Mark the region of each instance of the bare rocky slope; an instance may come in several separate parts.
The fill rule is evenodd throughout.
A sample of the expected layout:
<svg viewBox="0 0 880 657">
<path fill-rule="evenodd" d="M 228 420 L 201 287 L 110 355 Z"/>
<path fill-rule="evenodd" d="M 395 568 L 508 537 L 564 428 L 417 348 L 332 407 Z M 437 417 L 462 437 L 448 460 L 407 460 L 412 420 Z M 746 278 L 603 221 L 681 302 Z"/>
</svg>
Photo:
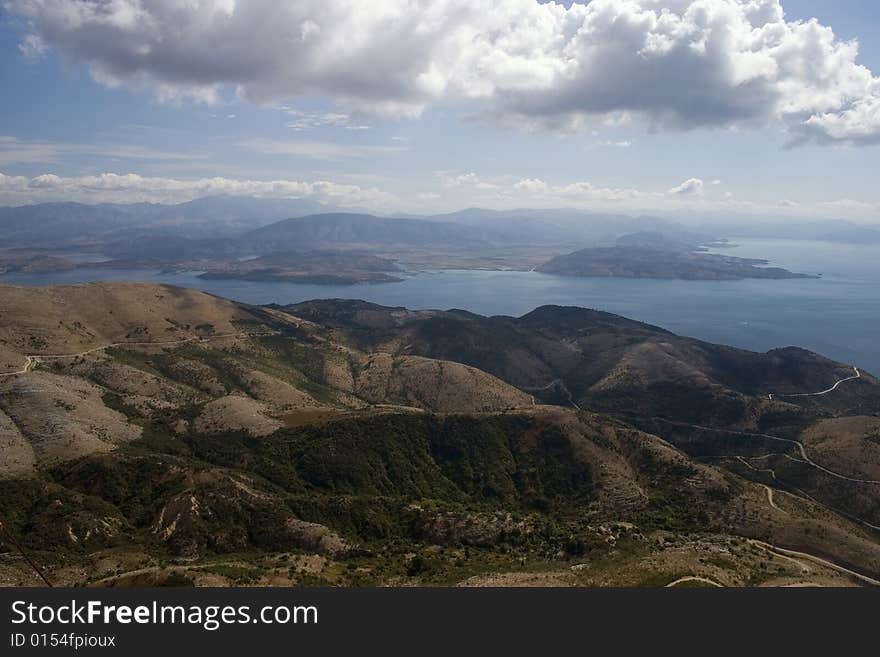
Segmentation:
<svg viewBox="0 0 880 657">
<path fill-rule="evenodd" d="M 878 384 L 862 371 L 826 395 L 804 396 L 853 376 L 853 368 L 795 348 L 759 354 L 703 343 L 615 316 L 582 309 L 546 307 L 520 318 L 487 318 L 458 311 L 418 312 L 347 301 L 320 301 L 288 307 L 255 307 L 168 286 L 110 283 L 34 289 L 0 285 L 0 521 L 10 534 L 53 581 L 72 584 L 117 585 L 455 584 L 678 585 L 708 581 L 725 586 L 808 584 L 867 585 L 880 578 L 878 455 L 876 451 Z M 37 584 L 36 575 L 13 544 L 1 545 L 0 583 Z"/>
</svg>

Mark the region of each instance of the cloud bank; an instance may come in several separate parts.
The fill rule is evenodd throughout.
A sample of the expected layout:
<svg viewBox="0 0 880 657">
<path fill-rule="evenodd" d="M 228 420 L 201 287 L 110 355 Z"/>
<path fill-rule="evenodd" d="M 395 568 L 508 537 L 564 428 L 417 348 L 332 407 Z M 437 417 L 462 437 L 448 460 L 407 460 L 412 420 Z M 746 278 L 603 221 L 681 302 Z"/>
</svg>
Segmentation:
<svg viewBox="0 0 880 657">
<path fill-rule="evenodd" d="M 228 88 L 257 103 L 309 95 L 327 97 L 355 111 L 395 115 L 417 115 L 429 104 L 466 102 L 503 121 L 568 130 L 598 121 L 617 124 L 638 119 L 659 130 L 783 123 L 797 142 L 870 144 L 880 140 L 880 80 L 857 62 L 858 43 L 836 39 L 832 29 L 817 22 L 787 22 L 780 0 L 598 0 L 569 7 L 526 0 L 389 0 L 356 3 L 348 0 L 189 0 L 5 0 L 6 9 L 29 20 L 33 30 L 23 38 L 23 48 L 36 55 L 53 46 L 68 59 L 88 65 L 94 77 L 105 84 L 146 86 L 162 98 L 187 97 L 211 101 Z"/>
<path fill-rule="evenodd" d="M 331 206 L 364 209 L 380 214 L 399 211 L 425 211 L 426 205 L 438 212 L 459 209 L 462 192 L 482 206 L 503 209 L 563 207 L 585 210 L 623 212 L 719 211 L 757 215 L 827 216 L 830 212 L 837 216 L 874 219 L 880 210 L 880 203 L 841 199 L 804 205 L 793 201 L 771 203 L 732 199 L 727 193 L 711 193 L 711 185 L 698 178 L 689 179 L 667 191 L 595 185 L 589 181 L 549 182 L 540 178 L 485 178 L 473 172 L 461 174 L 438 172 L 439 188 L 435 191 L 426 190 L 407 200 L 385 190 L 329 181 L 261 180 L 235 179 L 220 177 L 192 179 L 144 176 L 136 174 L 105 173 L 86 176 L 61 176 L 49 173 L 34 177 L 7 175 L 0 172 L 0 206 L 59 201 L 131 203 L 136 202 L 177 203 L 208 196 L 227 196 L 311 199 Z"/>
<path fill-rule="evenodd" d="M 325 181 L 308 182 L 287 180 L 265 181 L 231 179 L 219 177 L 195 179 L 181 179 L 110 173 L 88 176 L 64 177 L 52 174 L 46 174 L 30 178 L 23 176 L 11 176 L 0 173 L 0 205 L 14 205 L 61 200 L 91 203 L 106 202 L 146 202 L 169 203 L 184 202 L 200 197 L 221 195 L 278 198 L 306 198 L 337 206 L 366 207 L 381 211 L 394 206 L 399 202 L 394 196 L 378 189 Z"/>
</svg>

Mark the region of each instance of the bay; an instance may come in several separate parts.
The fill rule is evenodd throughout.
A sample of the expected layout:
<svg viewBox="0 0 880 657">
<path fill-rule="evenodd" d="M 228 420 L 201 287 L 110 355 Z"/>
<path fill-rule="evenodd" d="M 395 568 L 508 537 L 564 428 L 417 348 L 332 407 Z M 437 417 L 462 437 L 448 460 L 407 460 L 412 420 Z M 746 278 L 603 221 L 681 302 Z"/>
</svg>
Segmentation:
<svg viewBox="0 0 880 657">
<path fill-rule="evenodd" d="M 880 248 L 876 245 L 850 245 L 794 240 L 731 239 L 739 246 L 720 251 L 731 255 L 768 259 L 772 264 L 800 272 L 822 274 L 821 279 L 705 281 L 562 277 L 533 272 L 454 270 L 415 273 L 399 283 L 334 286 L 270 282 L 200 279 L 196 273 L 167 274 L 138 269 L 81 268 L 65 272 L 8 274 L 0 276 L 0 283 L 27 285 L 65 284 L 102 280 L 147 281 L 194 288 L 247 303 L 291 303 L 320 298 L 361 299 L 381 304 L 419 309 L 462 309 L 481 314 L 519 316 L 545 304 L 580 306 L 604 310 L 663 327 L 680 334 L 757 351 L 786 346 L 800 346 L 880 374 Z"/>
</svg>

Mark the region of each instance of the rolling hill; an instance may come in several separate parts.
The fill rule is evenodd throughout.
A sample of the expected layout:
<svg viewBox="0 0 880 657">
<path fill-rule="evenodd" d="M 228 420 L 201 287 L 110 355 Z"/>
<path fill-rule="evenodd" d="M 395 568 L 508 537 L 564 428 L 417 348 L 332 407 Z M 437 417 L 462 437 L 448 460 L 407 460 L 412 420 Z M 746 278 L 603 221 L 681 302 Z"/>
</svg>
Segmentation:
<svg viewBox="0 0 880 657">
<path fill-rule="evenodd" d="M 662 586 L 695 576 L 726 586 L 805 584 L 860 585 L 876 583 L 880 570 L 878 501 L 876 436 L 880 386 L 871 375 L 796 348 L 758 354 L 700 342 L 604 312 L 547 306 L 519 318 L 479 316 L 460 311 L 412 311 L 349 301 L 317 301 L 283 308 L 250 306 L 169 286 L 118 283 L 48 288 L 0 287 L 0 520 L 53 582 L 105 586 L 172 584 L 221 585 L 531 584 Z M 25 586 L 39 580 L 14 545 L 1 544 L 0 583 Z M 830 394 L 797 397 L 830 388 Z"/>
</svg>

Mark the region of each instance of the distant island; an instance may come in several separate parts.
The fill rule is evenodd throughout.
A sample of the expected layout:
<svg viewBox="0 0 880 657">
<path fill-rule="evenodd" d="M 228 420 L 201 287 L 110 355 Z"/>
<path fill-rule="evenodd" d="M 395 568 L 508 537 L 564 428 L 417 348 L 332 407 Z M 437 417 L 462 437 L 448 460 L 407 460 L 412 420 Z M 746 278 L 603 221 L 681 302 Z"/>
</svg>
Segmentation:
<svg viewBox="0 0 880 657">
<path fill-rule="evenodd" d="M 24 255 L 0 257 L 0 274 L 21 272 L 22 273 L 41 273 L 63 271 L 73 270 L 76 266 L 71 262 L 63 258 L 46 255 L 32 255 Z"/>
<path fill-rule="evenodd" d="M 274 220 L 300 206 L 253 199 L 204 199 L 176 206 L 47 204 L 17 208 L 0 208 L 5 243 L 0 249 L 0 274 L 47 273 L 81 268 L 108 270 L 147 269 L 165 273 L 196 272 L 201 278 L 334 285 L 400 282 L 403 268 L 410 272 L 467 269 L 537 271 L 568 276 L 711 280 L 814 278 L 769 265 L 767 261 L 709 253 L 734 246 L 720 235 L 656 217 L 588 214 L 571 211 L 522 210 L 499 212 L 474 208 L 456 213 L 419 217 L 386 217 L 336 211 Z M 853 233 L 851 225 L 823 225 L 823 232 L 836 227 L 836 238 L 869 243 L 876 233 L 867 228 Z"/>
<path fill-rule="evenodd" d="M 673 240 L 662 234 L 642 233 L 620 237 L 615 246 L 582 249 L 566 255 L 557 256 L 535 269 L 541 272 L 566 276 L 589 277 L 608 277 L 701 280 L 738 280 L 750 278 L 765 279 L 786 279 L 819 278 L 813 275 L 797 273 L 781 268 L 768 266 L 768 260 L 745 258 L 709 253 L 701 245 Z"/>
<path fill-rule="evenodd" d="M 256 258 L 222 263 L 201 274 L 200 279 L 231 279 L 255 281 L 276 281 L 324 285 L 343 285 L 361 283 L 381 283 L 400 282 L 402 279 L 390 273 L 399 269 L 392 260 L 368 254 L 348 252 L 313 251 L 309 252 L 277 252 Z"/>
</svg>

